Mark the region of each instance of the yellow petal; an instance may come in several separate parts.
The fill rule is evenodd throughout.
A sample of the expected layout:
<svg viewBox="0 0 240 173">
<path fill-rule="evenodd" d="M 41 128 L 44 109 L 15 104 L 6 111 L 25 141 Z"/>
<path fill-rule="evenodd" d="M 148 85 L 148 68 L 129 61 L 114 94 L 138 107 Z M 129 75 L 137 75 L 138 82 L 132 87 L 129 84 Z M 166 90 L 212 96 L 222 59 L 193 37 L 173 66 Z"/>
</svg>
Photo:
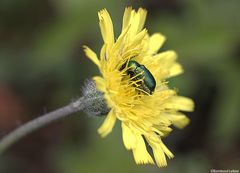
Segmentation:
<svg viewBox="0 0 240 173">
<path fill-rule="evenodd" d="M 132 7 L 128 7 L 126 8 L 125 9 L 124 16 L 123 17 L 122 32 L 130 25 L 130 22 L 134 13 L 134 10 L 133 12 Z"/>
<path fill-rule="evenodd" d="M 147 11 L 145 9 L 141 8 L 139 8 L 137 12 L 139 14 L 140 18 L 138 29 L 137 33 L 138 32 L 140 32 L 142 30 L 145 23 L 146 18 L 147 14 Z"/>
<path fill-rule="evenodd" d="M 104 9 L 98 12 L 99 19 L 99 23 L 102 36 L 104 41 L 107 45 L 111 47 L 113 45 L 114 41 L 114 33 L 112 21 L 110 16 L 106 9 Z"/>
<path fill-rule="evenodd" d="M 176 63 L 170 68 L 169 73 L 170 74 L 166 77 L 172 77 L 180 74 L 183 73 L 183 69 L 181 65 L 177 63 Z"/>
<path fill-rule="evenodd" d="M 123 19 L 122 32 L 123 32 L 131 25 L 130 29 L 129 30 L 129 36 L 131 40 L 137 33 L 141 31 L 144 25 L 147 13 L 148 12 L 144 9 L 140 8 L 139 9 L 136 13 L 136 11 L 131 8 L 133 7 L 127 7 L 125 10 Z"/>
<path fill-rule="evenodd" d="M 96 53 L 93 51 L 88 47 L 87 46 L 83 46 L 86 56 L 100 68 L 100 62 L 98 58 L 97 57 Z"/>
<path fill-rule="evenodd" d="M 173 96 L 173 97 L 169 99 L 167 103 L 164 104 L 164 107 L 168 109 L 178 110 L 187 111 L 191 111 L 189 112 L 193 111 L 194 106 L 194 102 L 190 99 L 182 96 Z"/>
<path fill-rule="evenodd" d="M 156 63 L 163 63 L 165 64 L 172 63 L 176 60 L 177 56 L 176 52 L 172 50 L 167 50 L 169 51 L 162 52 L 153 56 L 153 61 Z"/>
<path fill-rule="evenodd" d="M 151 58 L 151 62 L 149 58 L 148 59 L 144 59 L 144 61 L 143 63 L 150 66 L 153 70 L 154 71 L 158 71 L 159 74 L 159 70 L 166 70 L 168 71 L 170 67 L 174 65 L 176 63 L 175 60 L 177 59 L 177 55 L 175 51 L 170 50 L 168 51 L 162 52 L 155 55 Z"/>
<path fill-rule="evenodd" d="M 152 136 L 149 136 L 146 138 L 151 147 L 152 147 L 155 160 L 158 166 L 158 167 L 162 167 L 167 166 L 167 162 L 166 160 L 165 153 L 169 158 L 173 158 L 174 156 L 171 152 L 163 143 L 158 135 L 154 134 L 150 135 Z"/>
<path fill-rule="evenodd" d="M 136 34 L 134 38 L 131 42 L 131 44 L 126 48 L 129 50 L 136 48 L 137 46 L 141 46 L 141 43 L 144 38 L 147 34 L 147 30 L 145 29 L 143 30 L 137 34 Z"/>
<path fill-rule="evenodd" d="M 137 143 L 136 148 L 133 149 L 133 153 L 135 161 L 138 164 L 154 164 L 152 157 L 151 157 L 146 148 L 146 146 L 142 136 L 138 134 L 135 134 L 136 136 L 137 141 L 135 142 Z"/>
<path fill-rule="evenodd" d="M 101 49 L 100 54 L 101 63 L 102 63 L 108 60 L 110 58 L 108 57 L 107 56 L 107 51 L 106 53 L 107 45 L 108 44 L 104 44 Z M 103 66 L 101 69 L 103 70 Z"/>
<path fill-rule="evenodd" d="M 172 130 L 173 129 L 167 126 L 159 125 L 155 127 L 157 128 L 155 129 L 158 129 L 158 131 L 155 131 L 161 136 L 167 136 Z M 159 131 L 162 133 L 157 132 Z"/>
<path fill-rule="evenodd" d="M 111 132 L 113 127 L 114 127 L 116 121 L 116 117 L 114 113 L 113 114 L 113 110 L 111 110 L 105 119 L 102 125 L 101 126 L 98 130 L 98 133 L 102 136 L 100 137 L 104 137 L 106 136 Z"/>
<path fill-rule="evenodd" d="M 170 159 L 174 157 L 174 156 L 171 151 L 167 148 L 163 142 L 161 140 L 160 145 L 161 147 L 164 152 L 168 157 Z"/>
<path fill-rule="evenodd" d="M 117 39 L 113 47 L 112 52 L 119 52 L 119 54 L 122 54 L 122 52 L 124 45 L 123 47 L 124 43 L 124 39 L 126 39 L 126 36 L 129 30 L 130 26 L 128 26 L 120 35 Z"/>
<path fill-rule="evenodd" d="M 157 53 L 157 52 L 161 47 L 165 41 L 166 39 L 164 35 L 163 37 L 163 35 L 159 33 L 156 33 L 152 35 L 149 40 L 149 49 L 148 53 L 150 54 L 154 54 Z"/>
<path fill-rule="evenodd" d="M 185 127 L 185 126 L 189 124 L 190 121 L 188 117 L 187 118 L 184 114 L 178 113 L 168 113 L 170 114 L 166 114 L 166 118 L 167 116 L 171 122 L 172 122 L 174 126 L 181 129 Z"/>
<path fill-rule="evenodd" d="M 145 10 L 141 8 L 140 8 L 137 13 L 135 13 L 131 22 L 130 34 L 130 38 L 132 38 L 141 31 L 144 23 L 145 22 L 146 14 L 147 13 L 146 10 Z"/>
<path fill-rule="evenodd" d="M 92 78 L 94 79 L 93 80 L 97 83 L 96 84 L 97 89 L 103 92 L 107 91 L 106 90 L 105 80 L 101 77 L 97 76 L 96 76 Z"/>
<path fill-rule="evenodd" d="M 167 78 L 175 76 L 180 74 L 183 73 L 183 69 L 181 65 L 178 63 L 176 63 L 177 55 L 175 51 L 170 50 L 170 51 L 163 52 L 158 54 L 153 57 L 153 61 L 154 67 L 151 67 L 156 69 L 155 71 L 158 70 L 164 72 L 165 72 L 163 77 L 162 75 L 161 78 Z M 157 69 L 157 65 L 158 65 L 161 64 L 159 68 Z"/>
<path fill-rule="evenodd" d="M 176 61 L 177 55 L 175 51 L 166 51 L 155 55 L 152 57 L 151 58 L 147 57 L 144 58 L 142 63 L 149 69 L 155 78 L 157 83 L 161 83 L 162 80 L 173 76 L 178 74 L 182 72 L 182 69 L 180 65 L 179 65 L 174 61 Z"/>
<path fill-rule="evenodd" d="M 125 146 L 128 150 L 135 148 L 136 148 L 136 138 L 132 130 L 124 123 L 122 123 L 122 128 L 123 142 Z"/>
<path fill-rule="evenodd" d="M 158 167 L 163 167 L 167 166 L 167 163 L 165 155 L 162 149 L 160 148 L 162 147 L 155 147 L 157 148 L 153 147 L 153 151 L 154 157 Z"/>
</svg>

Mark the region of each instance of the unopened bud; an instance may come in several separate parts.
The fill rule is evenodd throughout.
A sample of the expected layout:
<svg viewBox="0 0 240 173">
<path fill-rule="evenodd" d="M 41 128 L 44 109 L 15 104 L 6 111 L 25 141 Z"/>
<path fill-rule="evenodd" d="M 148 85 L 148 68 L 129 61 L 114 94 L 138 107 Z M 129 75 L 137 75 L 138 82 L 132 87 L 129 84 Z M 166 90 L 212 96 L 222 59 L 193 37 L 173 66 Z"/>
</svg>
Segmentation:
<svg viewBox="0 0 240 173">
<path fill-rule="evenodd" d="M 84 87 L 83 86 L 82 91 L 84 99 L 84 107 L 83 111 L 89 115 L 90 116 L 104 116 L 108 114 L 110 110 L 107 105 L 104 97 L 104 93 L 103 93 L 96 88 L 96 84 L 93 80 L 89 79 L 87 80 L 86 81 Z"/>
</svg>

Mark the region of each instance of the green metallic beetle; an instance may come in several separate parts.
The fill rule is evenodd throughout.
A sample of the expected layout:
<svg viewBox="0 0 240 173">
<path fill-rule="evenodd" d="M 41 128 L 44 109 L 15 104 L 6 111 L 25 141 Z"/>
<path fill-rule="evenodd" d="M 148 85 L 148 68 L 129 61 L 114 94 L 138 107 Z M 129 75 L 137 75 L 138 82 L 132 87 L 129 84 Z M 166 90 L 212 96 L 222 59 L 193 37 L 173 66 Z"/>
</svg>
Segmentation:
<svg viewBox="0 0 240 173">
<path fill-rule="evenodd" d="M 143 79 L 143 82 L 139 83 L 140 84 L 139 88 L 142 89 L 147 92 L 147 93 L 152 94 L 155 89 L 156 85 L 156 82 L 153 76 L 149 70 L 143 65 L 142 65 L 137 62 L 133 60 L 130 60 L 127 65 L 129 69 L 128 68 L 127 73 L 132 77 L 136 76 L 133 80 L 137 81 L 138 80 Z"/>
</svg>

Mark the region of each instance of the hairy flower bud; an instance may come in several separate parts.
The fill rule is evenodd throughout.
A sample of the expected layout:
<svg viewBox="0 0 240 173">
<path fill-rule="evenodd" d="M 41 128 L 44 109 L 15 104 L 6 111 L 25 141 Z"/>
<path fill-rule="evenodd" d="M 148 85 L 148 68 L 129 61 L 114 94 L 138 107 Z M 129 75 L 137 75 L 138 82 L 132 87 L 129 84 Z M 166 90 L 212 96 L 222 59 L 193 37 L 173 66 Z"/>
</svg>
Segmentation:
<svg viewBox="0 0 240 173">
<path fill-rule="evenodd" d="M 87 80 L 86 80 L 85 84 L 82 89 L 82 91 L 84 99 L 84 107 L 83 111 L 89 115 L 90 116 L 104 116 L 108 114 L 110 110 L 107 105 L 105 101 L 104 94 L 98 90 L 97 91 L 96 85 L 94 81 L 90 79 L 89 79 Z"/>
</svg>

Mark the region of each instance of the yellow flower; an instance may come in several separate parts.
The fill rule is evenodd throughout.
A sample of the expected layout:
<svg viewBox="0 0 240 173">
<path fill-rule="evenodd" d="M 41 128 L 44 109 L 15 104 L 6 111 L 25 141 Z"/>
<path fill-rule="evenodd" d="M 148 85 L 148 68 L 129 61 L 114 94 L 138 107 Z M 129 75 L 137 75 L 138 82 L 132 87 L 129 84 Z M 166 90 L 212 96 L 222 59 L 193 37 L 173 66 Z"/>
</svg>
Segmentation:
<svg viewBox="0 0 240 173">
<path fill-rule="evenodd" d="M 158 51 L 166 39 L 162 34 L 156 33 L 150 36 L 147 30 L 143 28 L 147 12 L 141 8 L 136 11 L 129 7 L 125 9 L 123 20 L 121 35 L 115 40 L 112 21 L 109 14 L 105 8 L 98 13 L 99 19 L 99 23 L 104 43 L 101 49 L 100 58 L 90 48 L 84 46 L 85 53 L 98 67 L 102 75 L 94 77 L 98 90 L 104 93 L 107 105 L 111 109 L 98 131 L 102 137 L 107 136 L 111 131 L 117 119 L 121 121 L 123 143 L 128 150 L 132 150 L 134 158 L 137 164 L 154 164 L 154 160 L 147 150 L 146 143 L 150 145 L 152 149 L 156 164 L 160 167 L 167 166 L 165 155 L 169 158 L 175 157 L 162 141 L 162 137 L 166 136 L 171 130 L 171 125 L 182 128 L 189 123 L 189 119 L 179 111 L 193 111 L 194 104 L 191 99 L 177 95 L 176 91 L 168 88 L 167 83 L 167 79 L 183 72 L 181 65 L 176 62 L 177 54 L 173 51 L 166 51 L 158 54 Z M 156 84 L 155 89 L 151 94 L 143 87 L 147 88 L 145 79 L 154 80 L 155 78 Z M 129 61 L 136 62 L 141 65 L 140 72 L 130 71 Z M 145 69 L 147 69 L 154 78 L 154 79 L 148 77 Z"/>
</svg>

